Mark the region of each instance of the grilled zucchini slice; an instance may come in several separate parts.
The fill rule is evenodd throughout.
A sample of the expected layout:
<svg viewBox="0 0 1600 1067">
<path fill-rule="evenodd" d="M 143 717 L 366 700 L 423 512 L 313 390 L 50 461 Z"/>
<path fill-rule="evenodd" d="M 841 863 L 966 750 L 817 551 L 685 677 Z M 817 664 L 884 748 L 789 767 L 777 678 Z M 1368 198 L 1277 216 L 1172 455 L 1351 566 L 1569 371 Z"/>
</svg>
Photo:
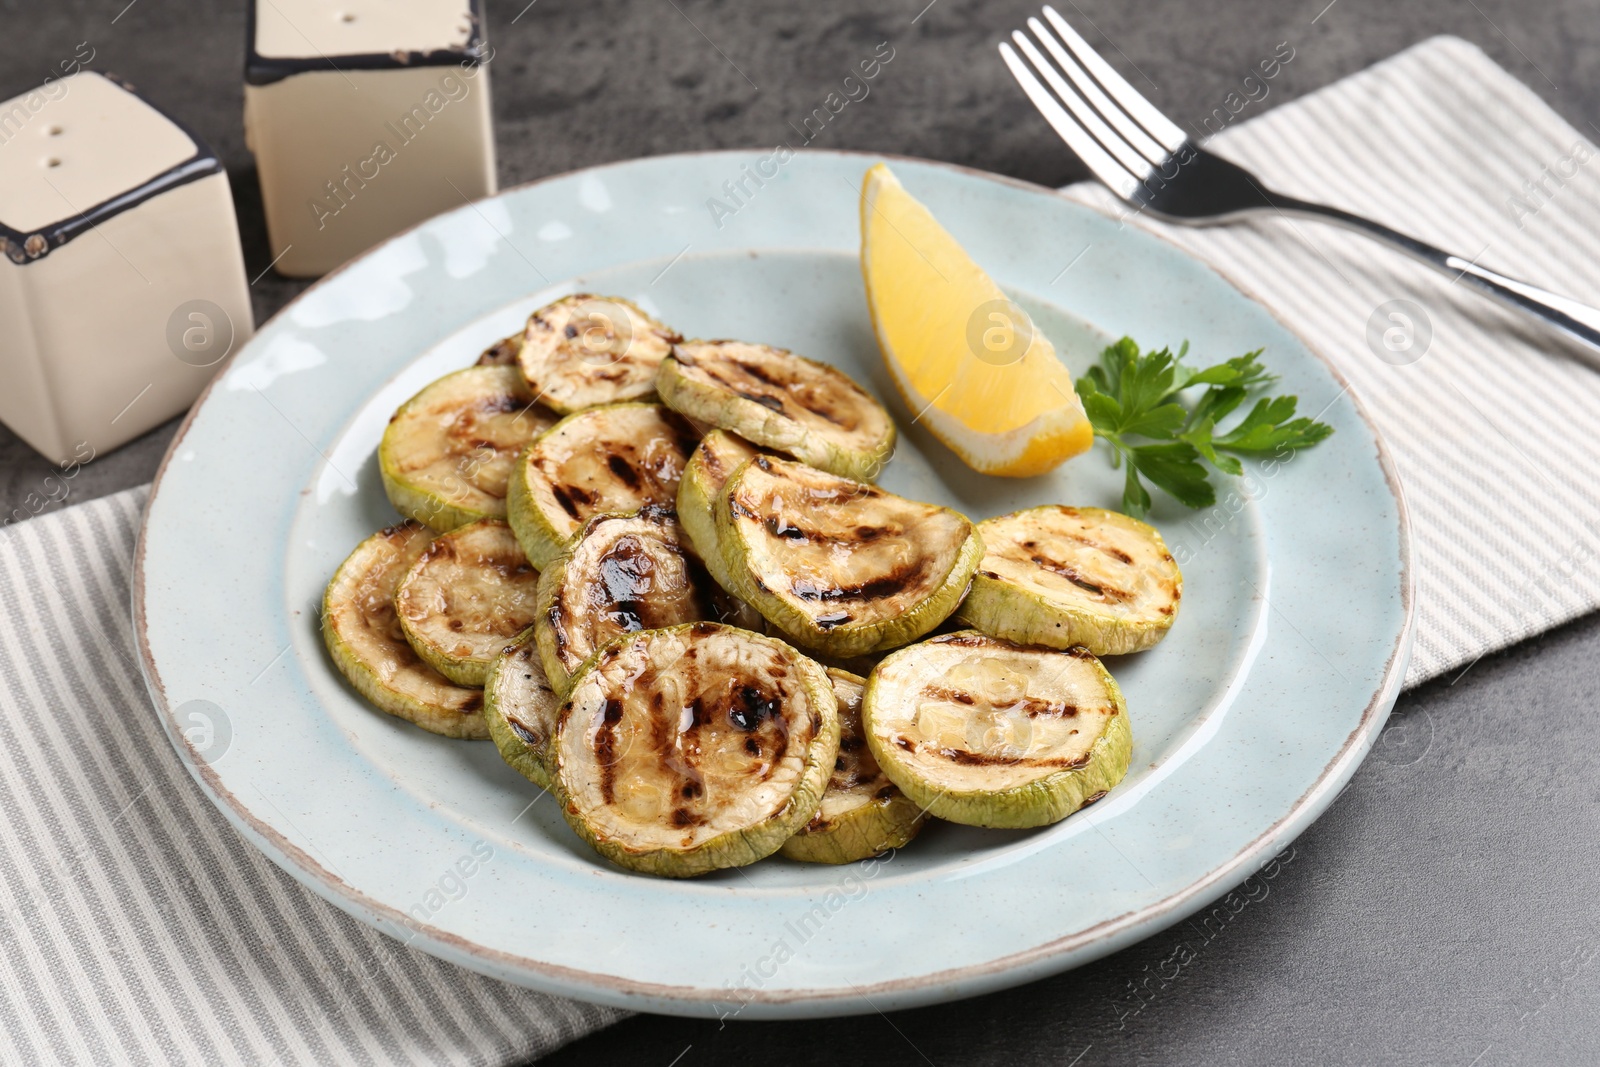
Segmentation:
<svg viewBox="0 0 1600 1067">
<path fill-rule="evenodd" d="M 801 645 L 840 659 L 904 645 L 933 630 L 958 607 L 984 549 L 973 524 L 953 510 L 900 497 L 884 490 L 775 457 L 759 456 L 741 466 L 728 481 L 715 512 L 718 544 L 734 591 L 757 608 L 769 622 Z"/>
<path fill-rule="evenodd" d="M 545 675 L 531 627 L 500 651 L 490 670 L 484 688 L 484 714 L 490 738 L 507 764 L 543 790 L 550 787 L 547 759 L 549 742 L 554 733 L 561 702 Z"/>
<path fill-rule="evenodd" d="M 541 308 L 529 318 L 517 358 L 528 387 L 548 407 L 565 414 L 597 406 L 654 397 L 657 368 L 681 336 L 624 299 L 576 293 Z"/>
<path fill-rule="evenodd" d="M 678 487 L 676 502 L 677 515 L 688 541 L 714 579 L 725 589 L 732 588 L 717 545 L 714 507 L 729 476 L 743 463 L 758 454 L 758 450 L 735 435 L 722 430 L 713 430 L 705 435 L 689 459 Z"/>
<path fill-rule="evenodd" d="M 476 366 L 517 366 L 519 353 L 522 345 L 523 333 L 518 333 L 502 339 L 484 350 L 476 361 Z"/>
<path fill-rule="evenodd" d="M 869 747 L 884 773 L 913 801 L 938 818 L 975 826 L 1022 828 L 1050 824 L 1101 798 L 1123 778 L 1129 766 L 1132 741 L 1123 695 L 1098 658 L 1081 648 L 1064 651 L 1023 646 L 968 630 L 935 637 L 889 656 L 874 671 L 867 682 L 863 713 Z"/>
<path fill-rule="evenodd" d="M 481 739 L 488 736 L 481 690 L 456 686 L 416 655 L 403 634 L 394 607 L 394 594 L 401 579 L 428 547 L 432 532 L 413 520 L 384 529 L 364 540 L 339 567 L 326 589 L 322 606 L 322 634 L 335 663 L 357 691 L 381 710 L 448 738 Z"/>
<path fill-rule="evenodd" d="M 508 519 L 531 563 L 543 569 L 570 548 L 584 522 L 597 513 L 631 513 L 651 504 L 672 506 L 686 461 L 697 443 L 691 429 L 668 410 L 655 404 L 621 404 L 589 409 L 567 417 L 536 439 L 516 461 L 508 484 Z"/>
<path fill-rule="evenodd" d="M 1118 655 L 1149 649 L 1162 640 L 1175 621 L 1182 595 L 1182 574 L 1157 529 L 1113 510 L 1052 505 L 1029 509 L 985 521 L 978 526 L 986 549 L 969 593 L 957 614 L 966 624 L 985 633 L 1021 643 L 1063 649 L 1081 645 L 1097 655 Z"/>
<path fill-rule="evenodd" d="M 757 445 L 786 453 L 816 467 L 842 476 L 867 481 L 875 479 L 894 449 L 895 425 L 882 405 L 840 370 L 774 347 L 735 341 L 691 341 L 676 345 L 661 366 L 656 386 L 664 403 L 696 421 L 728 430 Z"/>
<path fill-rule="evenodd" d="M 678 524 L 671 510 L 651 506 L 632 516 L 606 515 L 591 518 L 571 551 L 546 568 L 539 579 L 535 634 L 545 673 L 556 691 L 565 694 L 578 668 L 598 649 L 622 634 L 709 619 L 714 615 L 704 584 L 696 582 L 695 569 L 684 553 Z"/>
<path fill-rule="evenodd" d="M 430 384 L 395 411 L 379 446 L 379 466 L 384 488 L 393 506 L 403 515 L 442 532 L 485 517 L 505 517 L 507 480 L 516 455 L 556 420 L 532 402 L 518 370 L 509 367 L 481 366 L 453 372 Z"/>
<path fill-rule="evenodd" d="M 703 622 L 624 635 L 600 651 L 575 681 L 562 710 L 551 752 L 553 784 L 564 816 L 576 832 L 612 862 L 629 869 L 677 878 L 752 863 L 774 852 L 816 814 L 838 752 L 839 732 L 836 697 L 823 669 L 782 642 L 716 623 Z"/>
<path fill-rule="evenodd" d="M 486 518 L 434 538 L 404 577 L 395 592 L 395 611 L 404 634 L 414 650 L 432 667 L 458 685 L 482 687 L 493 660 L 510 639 L 534 623 L 539 572 L 529 564 L 506 521 Z"/>
<path fill-rule="evenodd" d="M 784 857 L 807 862 L 842 864 L 874 856 L 904 846 L 916 835 L 925 820 L 924 812 L 883 775 L 867 744 L 861 718 L 865 678 L 829 667 L 827 672 L 839 704 L 840 736 L 838 756 L 817 814 L 779 849 Z"/>
</svg>

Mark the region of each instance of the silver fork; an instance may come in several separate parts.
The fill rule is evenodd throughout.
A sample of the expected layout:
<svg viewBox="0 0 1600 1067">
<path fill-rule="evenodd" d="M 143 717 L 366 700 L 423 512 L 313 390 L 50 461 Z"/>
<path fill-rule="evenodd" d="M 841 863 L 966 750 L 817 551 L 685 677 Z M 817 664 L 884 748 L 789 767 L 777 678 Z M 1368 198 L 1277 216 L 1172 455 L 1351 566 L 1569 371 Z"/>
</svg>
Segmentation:
<svg viewBox="0 0 1600 1067">
<path fill-rule="evenodd" d="M 1174 222 L 1201 225 L 1223 222 L 1253 211 L 1268 210 L 1320 218 L 1382 240 L 1478 290 L 1532 314 L 1581 342 L 1580 355 L 1600 369 L 1600 309 L 1499 274 L 1367 218 L 1334 207 L 1300 200 L 1269 190 L 1248 171 L 1198 146 L 1096 53 L 1052 6 L 1042 8 L 1048 27 L 1037 18 L 1027 20 L 1036 42 L 1018 29 L 1011 36 L 1017 47 L 1000 43 L 1002 57 L 1032 103 L 1097 178 L 1128 203 Z"/>
</svg>

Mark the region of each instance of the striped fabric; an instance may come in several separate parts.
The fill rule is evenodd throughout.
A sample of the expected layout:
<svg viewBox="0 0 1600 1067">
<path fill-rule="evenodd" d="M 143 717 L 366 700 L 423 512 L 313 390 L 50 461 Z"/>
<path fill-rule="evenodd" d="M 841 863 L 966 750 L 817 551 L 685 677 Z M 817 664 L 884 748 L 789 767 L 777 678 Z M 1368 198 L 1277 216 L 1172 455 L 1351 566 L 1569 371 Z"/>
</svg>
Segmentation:
<svg viewBox="0 0 1600 1067">
<path fill-rule="evenodd" d="M 403 946 L 322 901 L 275 866 L 234 831 L 193 782 L 155 719 L 136 662 L 129 606 L 132 551 L 146 490 L 140 488 L 33 520 L 0 533 L 0 1064 L 355 1064 L 372 1065 L 503 1064 L 527 1061 L 623 1016 L 621 1012 L 552 997 L 494 981 Z"/>
<path fill-rule="evenodd" d="M 1600 607 L 1600 495 L 1591 487 L 1600 459 L 1600 373 L 1572 357 L 1572 343 L 1384 246 L 1325 223 L 1272 215 L 1202 230 L 1134 220 L 1197 254 L 1253 294 L 1332 359 L 1360 396 L 1396 457 L 1412 518 L 1419 587 L 1415 646 L 1406 684 L 1465 670 L 1481 656 Z M 1503 273 L 1600 305 L 1600 155 L 1589 140 L 1469 42 L 1439 36 L 1290 104 L 1223 129 L 1208 144 L 1282 193 L 1353 210 Z M 1413 321 L 1408 351 L 1405 323 L 1375 312 L 1392 299 L 1417 305 L 1431 328 L 1431 344 Z M 1068 193 L 1118 216 L 1127 210 L 1100 187 L 1084 185 Z M 1074 269 L 1093 268 L 1092 249 Z"/>
<path fill-rule="evenodd" d="M 242 841 L 192 783 L 156 722 L 136 666 L 128 608 L 131 553 L 145 490 L 133 490 L 0 531 L 0 1063 L 505 1064 L 533 1058 L 622 1015 L 506 986 L 407 949 L 322 902 Z M 1210 231 L 1167 231 L 1258 294 L 1334 358 L 1359 391 L 1398 454 L 1415 520 L 1422 587 L 1413 683 L 1597 606 L 1600 593 L 1590 532 L 1600 526 L 1595 497 L 1577 478 L 1600 468 L 1600 376 L 1566 359 L 1539 330 L 1376 246 L 1316 224 L 1272 219 Z M 1326 199 L 1373 215 L 1500 268 L 1590 299 L 1600 299 L 1600 209 L 1593 178 L 1583 166 L 1530 205 L 1522 183 L 1594 149 L 1523 87 L 1465 42 L 1438 38 L 1331 88 L 1221 133 L 1215 144 L 1289 193 Z M 1376 358 L 1365 342 L 1372 309 L 1395 297 L 1421 305 L 1432 322 L 1432 346 L 1418 361 L 1400 367 Z M 1101 190 L 1079 188 L 1074 194 L 1117 212 Z"/>
</svg>

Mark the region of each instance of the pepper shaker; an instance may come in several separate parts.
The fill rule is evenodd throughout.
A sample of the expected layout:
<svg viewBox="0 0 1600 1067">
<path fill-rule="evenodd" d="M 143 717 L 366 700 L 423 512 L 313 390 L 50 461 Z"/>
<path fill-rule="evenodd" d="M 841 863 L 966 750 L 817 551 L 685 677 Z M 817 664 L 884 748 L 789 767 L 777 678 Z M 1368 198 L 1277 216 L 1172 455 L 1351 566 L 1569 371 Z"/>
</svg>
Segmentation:
<svg viewBox="0 0 1600 1067">
<path fill-rule="evenodd" d="M 479 0 L 262 0 L 250 9 L 245 92 L 245 135 L 257 162 L 275 270 L 295 278 L 321 275 L 384 239 L 439 212 L 496 192 L 495 159 L 486 62 L 492 53 L 484 43 Z"/>
</svg>

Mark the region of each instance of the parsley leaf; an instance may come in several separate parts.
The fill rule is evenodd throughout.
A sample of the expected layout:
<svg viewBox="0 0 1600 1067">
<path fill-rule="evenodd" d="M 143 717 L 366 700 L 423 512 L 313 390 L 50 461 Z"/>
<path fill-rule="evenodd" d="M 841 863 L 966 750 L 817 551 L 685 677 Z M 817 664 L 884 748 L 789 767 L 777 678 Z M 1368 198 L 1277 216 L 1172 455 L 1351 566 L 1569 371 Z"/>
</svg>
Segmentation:
<svg viewBox="0 0 1600 1067">
<path fill-rule="evenodd" d="M 1201 369 L 1185 363 L 1187 343 L 1175 355 L 1168 349 L 1144 352 L 1127 336 L 1104 350 L 1098 363 L 1076 382 L 1076 388 L 1096 435 L 1111 445 L 1113 468 L 1126 466 L 1123 506 L 1129 514 L 1144 518 L 1153 504 L 1144 479 L 1191 508 L 1211 506 L 1217 498 L 1205 465 L 1232 476 L 1244 473 L 1239 457 L 1277 455 L 1312 446 L 1332 435 L 1332 426 L 1296 415 L 1296 396 L 1260 397 L 1239 421 L 1225 431 L 1218 426 L 1252 396 L 1278 380 L 1260 363 L 1261 349 Z M 1191 401 L 1184 393 L 1203 388 Z"/>
</svg>

